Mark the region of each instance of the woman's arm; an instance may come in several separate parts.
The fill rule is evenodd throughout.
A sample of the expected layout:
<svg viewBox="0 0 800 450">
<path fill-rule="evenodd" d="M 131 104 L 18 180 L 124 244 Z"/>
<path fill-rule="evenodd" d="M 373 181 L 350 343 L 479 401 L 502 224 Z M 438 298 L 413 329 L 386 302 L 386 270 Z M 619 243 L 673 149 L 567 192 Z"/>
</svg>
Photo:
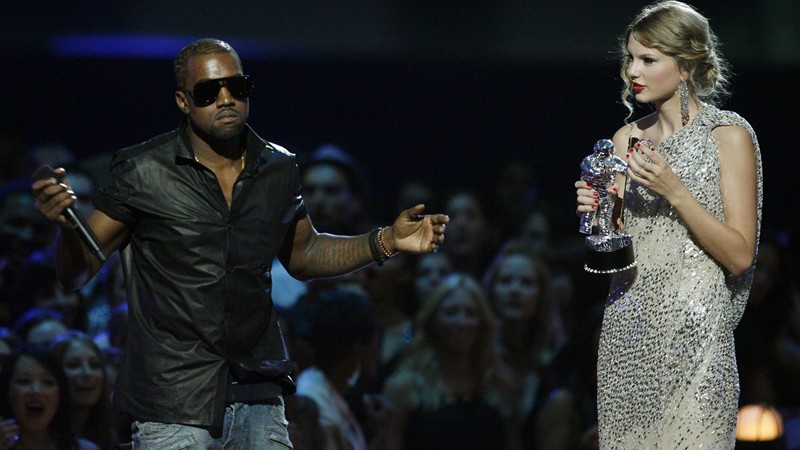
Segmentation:
<svg viewBox="0 0 800 450">
<path fill-rule="evenodd" d="M 631 178 L 666 198 L 701 245 L 714 258 L 734 275 L 740 275 L 751 267 L 755 258 L 757 226 L 757 179 L 755 150 L 751 136 L 745 128 L 738 126 L 723 126 L 715 129 L 712 133 L 718 145 L 720 162 L 720 186 L 725 218 L 722 222 L 704 208 L 693 196 L 658 152 L 643 145 L 628 158 L 629 164 L 628 174 Z"/>
</svg>

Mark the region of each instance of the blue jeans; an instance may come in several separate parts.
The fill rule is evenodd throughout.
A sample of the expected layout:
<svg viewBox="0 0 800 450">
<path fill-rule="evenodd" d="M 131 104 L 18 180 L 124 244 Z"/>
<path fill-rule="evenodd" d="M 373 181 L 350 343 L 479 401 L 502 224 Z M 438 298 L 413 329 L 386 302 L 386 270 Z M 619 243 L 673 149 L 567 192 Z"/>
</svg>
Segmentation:
<svg viewBox="0 0 800 450">
<path fill-rule="evenodd" d="M 284 407 L 281 401 L 281 405 L 232 403 L 226 406 L 222 436 L 214 438 L 206 428 L 176 424 L 135 421 L 132 426 L 133 450 L 181 450 L 185 449 L 224 450 L 232 449 L 241 450 L 250 449 L 283 450 L 291 449 L 292 445 L 289 439 Z"/>
</svg>

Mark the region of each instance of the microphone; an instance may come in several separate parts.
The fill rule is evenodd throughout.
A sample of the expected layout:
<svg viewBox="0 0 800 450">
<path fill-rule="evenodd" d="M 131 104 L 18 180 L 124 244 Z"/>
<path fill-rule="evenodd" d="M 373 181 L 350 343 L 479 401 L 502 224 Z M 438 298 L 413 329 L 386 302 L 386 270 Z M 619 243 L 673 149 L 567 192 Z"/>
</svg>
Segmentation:
<svg viewBox="0 0 800 450">
<path fill-rule="evenodd" d="M 98 259 L 102 264 L 107 260 L 99 240 L 85 221 L 71 206 L 62 211 L 70 225 L 76 232 L 82 241 Z M 61 179 L 49 165 L 43 165 L 30 176 L 35 181 L 51 178 Z"/>
</svg>

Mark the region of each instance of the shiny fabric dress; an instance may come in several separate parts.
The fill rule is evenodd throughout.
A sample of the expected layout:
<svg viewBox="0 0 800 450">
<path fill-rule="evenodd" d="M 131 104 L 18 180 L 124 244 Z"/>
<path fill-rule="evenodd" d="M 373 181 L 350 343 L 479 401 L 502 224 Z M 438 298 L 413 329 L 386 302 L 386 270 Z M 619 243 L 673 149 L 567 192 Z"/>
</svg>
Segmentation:
<svg viewBox="0 0 800 450">
<path fill-rule="evenodd" d="M 613 276 L 601 332 L 598 365 L 598 401 L 601 449 L 733 449 L 739 387 L 734 348 L 733 332 L 743 313 L 751 285 L 753 268 L 735 278 L 703 250 L 667 201 L 647 188 L 631 181 L 625 193 L 625 231 L 632 236 L 638 267 Z M 756 152 L 758 183 L 758 218 L 760 228 L 762 182 L 760 153 L 755 134 L 749 124 L 737 114 L 705 105 L 692 122 L 662 143 L 658 150 L 697 200 L 716 217 L 725 220 L 721 196 L 718 149 L 711 133 L 716 126 L 741 125 L 751 133 Z"/>
</svg>

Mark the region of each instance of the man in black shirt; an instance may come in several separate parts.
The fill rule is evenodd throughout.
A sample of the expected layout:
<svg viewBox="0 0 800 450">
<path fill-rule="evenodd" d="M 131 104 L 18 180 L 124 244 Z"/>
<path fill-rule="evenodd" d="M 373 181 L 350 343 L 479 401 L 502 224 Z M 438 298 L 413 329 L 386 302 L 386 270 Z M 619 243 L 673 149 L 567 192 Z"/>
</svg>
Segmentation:
<svg viewBox="0 0 800 450">
<path fill-rule="evenodd" d="M 244 448 L 285 448 L 290 446 L 281 396 L 292 392 L 291 372 L 270 295 L 270 266 L 276 255 L 292 276 L 302 280 L 345 274 L 376 261 L 381 262 L 400 251 L 419 253 L 435 251 L 443 240 L 447 215 L 423 215 L 421 205 L 402 212 L 392 225 L 360 236 L 339 236 L 316 232 L 305 210 L 294 154 L 261 138 L 247 125 L 252 79 L 243 73 L 240 59 L 232 47 L 221 40 L 201 39 L 184 48 L 175 59 L 176 103 L 185 116 L 177 129 L 115 153 L 107 183 L 95 196 L 95 209 L 86 220 L 107 255 L 119 248 L 126 276 L 130 316 L 127 347 L 115 394 L 115 402 L 134 419 L 134 444 L 136 448 L 163 448 L 176 442 L 164 437 L 199 441 L 201 449 L 238 439 Z M 64 170 L 58 169 L 56 175 L 32 184 L 40 213 L 62 226 L 56 244 L 60 280 L 67 286 L 77 288 L 92 278 L 102 265 L 61 214 L 77 200 L 66 182 Z"/>
</svg>

